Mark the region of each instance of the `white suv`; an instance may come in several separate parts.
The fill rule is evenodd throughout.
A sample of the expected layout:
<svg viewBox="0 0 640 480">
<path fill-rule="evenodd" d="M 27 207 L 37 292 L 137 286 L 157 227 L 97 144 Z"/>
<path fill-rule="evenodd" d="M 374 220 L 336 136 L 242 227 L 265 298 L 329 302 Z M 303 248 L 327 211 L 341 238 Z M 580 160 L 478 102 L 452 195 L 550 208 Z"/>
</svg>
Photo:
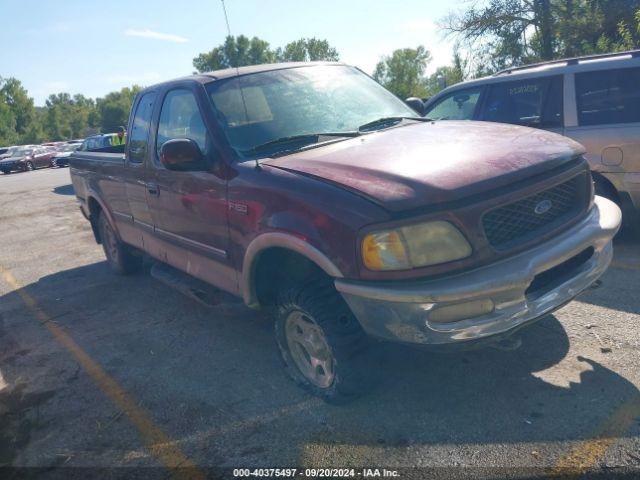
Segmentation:
<svg viewBox="0 0 640 480">
<path fill-rule="evenodd" d="M 425 103 L 425 116 L 437 120 L 477 120 L 509 123 L 545 129 L 567 136 L 583 144 L 587 151 L 586 157 L 593 171 L 594 180 L 598 194 L 610 198 L 623 207 L 625 223 L 640 234 L 640 50 L 627 52 L 572 58 L 504 70 L 492 76 L 457 84 L 445 89 Z"/>
</svg>

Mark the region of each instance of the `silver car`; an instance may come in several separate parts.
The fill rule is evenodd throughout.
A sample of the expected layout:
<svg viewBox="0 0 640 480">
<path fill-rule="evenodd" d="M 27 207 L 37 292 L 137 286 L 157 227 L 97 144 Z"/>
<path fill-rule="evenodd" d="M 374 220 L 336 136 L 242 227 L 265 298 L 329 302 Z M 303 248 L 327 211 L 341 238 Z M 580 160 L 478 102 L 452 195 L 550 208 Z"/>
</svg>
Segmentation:
<svg viewBox="0 0 640 480">
<path fill-rule="evenodd" d="M 569 137 L 584 145 L 587 151 L 586 156 L 592 170 L 597 193 L 614 201 L 623 208 L 625 223 L 640 234 L 640 50 L 621 53 L 589 56 L 555 61 L 504 70 L 492 76 L 457 84 L 445 89 L 425 103 L 425 116 L 437 120 L 481 120 L 522 125 L 549 130 Z"/>
</svg>

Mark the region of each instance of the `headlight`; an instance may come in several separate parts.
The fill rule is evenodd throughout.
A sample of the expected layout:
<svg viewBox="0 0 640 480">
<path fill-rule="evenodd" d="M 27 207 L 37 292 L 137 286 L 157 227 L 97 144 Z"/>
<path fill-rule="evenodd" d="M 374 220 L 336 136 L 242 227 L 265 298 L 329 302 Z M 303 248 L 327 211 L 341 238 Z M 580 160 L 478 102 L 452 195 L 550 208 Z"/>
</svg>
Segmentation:
<svg viewBox="0 0 640 480">
<path fill-rule="evenodd" d="M 371 233 L 366 236 L 363 241 L 362 250 L 364 265 L 371 270 L 401 270 L 438 264 L 469 257 L 472 251 L 471 246 L 459 230 L 450 223 L 445 221 L 434 221 L 390 230 Z"/>
</svg>

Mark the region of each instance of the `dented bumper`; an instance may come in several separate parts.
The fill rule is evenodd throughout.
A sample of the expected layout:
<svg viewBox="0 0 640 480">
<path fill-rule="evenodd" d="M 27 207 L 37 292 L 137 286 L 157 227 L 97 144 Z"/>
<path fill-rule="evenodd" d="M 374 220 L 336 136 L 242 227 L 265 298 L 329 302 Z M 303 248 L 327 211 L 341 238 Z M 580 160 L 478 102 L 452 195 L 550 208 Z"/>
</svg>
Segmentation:
<svg viewBox="0 0 640 480">
<path fill-rule="evenodd" d="M 505 260 L 470 271 L 435 280 L 423 280 L 410 283 L 375 283 L 336 279 L 335 284 L 366 332 L 373 336 L 389 340 L 418 344 L 451 344 L 504 335 L 561 307 L 587 288 L 605 272 L 612 259 L 612 239 L 620 227 L 621 211 L 613 202 L 597 196 L 587 217 L 554 239 Z"/>
</svg>

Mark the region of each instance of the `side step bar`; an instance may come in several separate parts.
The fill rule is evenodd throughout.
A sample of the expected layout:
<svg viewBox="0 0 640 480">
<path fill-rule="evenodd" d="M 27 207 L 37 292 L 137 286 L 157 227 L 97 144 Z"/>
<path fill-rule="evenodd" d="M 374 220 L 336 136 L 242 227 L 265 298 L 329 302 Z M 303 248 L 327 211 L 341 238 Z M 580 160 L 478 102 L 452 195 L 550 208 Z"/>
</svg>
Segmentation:
<svg viewBox="0 0 640 480">
<path fill-rule="evenodd" d="M 206 283 L 174 268 L 166 264 L 155 262 L 151 268 L 150 273 L 152 277 L 164 284 L 178 291 L 184 295 L 207 307 L 232 306 L 241 306 L 243 305 L 241 300 Z"/>
</svg>

